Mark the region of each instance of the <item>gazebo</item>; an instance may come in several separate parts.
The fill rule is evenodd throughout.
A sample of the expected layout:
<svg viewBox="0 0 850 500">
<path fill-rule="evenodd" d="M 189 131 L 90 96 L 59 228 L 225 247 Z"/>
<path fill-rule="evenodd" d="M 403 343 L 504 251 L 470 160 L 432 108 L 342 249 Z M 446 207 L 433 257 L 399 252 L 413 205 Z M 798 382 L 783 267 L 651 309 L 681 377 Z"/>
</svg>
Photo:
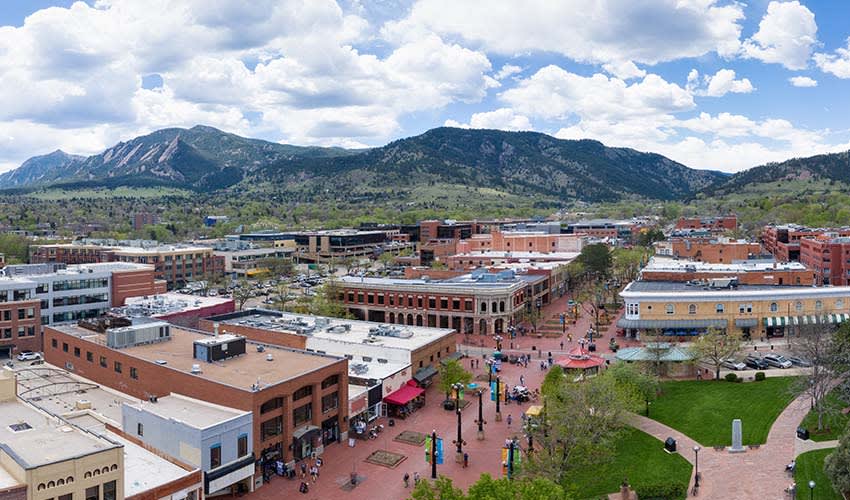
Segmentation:
<svg viewBox="0 0 850 500">
<path fill-rule="evenodd" d="M 580 377 L 598 374 L 600 367 L 606 363 L 605 359 L 600 356 L 591 353 L 580 347 L 573 347 L 567 354 L 567 355 L 556 360 L 554 363 L 560 366 L 566 371 L 578 372 Z"/>
</svg>

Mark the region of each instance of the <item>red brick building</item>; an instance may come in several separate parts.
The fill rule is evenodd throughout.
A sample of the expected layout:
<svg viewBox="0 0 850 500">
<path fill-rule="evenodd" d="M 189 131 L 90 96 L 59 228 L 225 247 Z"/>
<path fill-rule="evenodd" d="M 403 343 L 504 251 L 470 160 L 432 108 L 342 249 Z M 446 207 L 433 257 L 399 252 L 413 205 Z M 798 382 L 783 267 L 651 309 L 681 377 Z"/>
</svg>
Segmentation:
<svg viewBox="0 0 850 500">
<path fill-rule="evenodd" d="M 746 285 L 796 285 L 808 286 L 812 284 L 813 279 L 811 271 L 798 262 L 781 263 L 756 260 L 733 264 L 707 263 L 703 262 L 680 260 L 655 256 L 648 263 L 640 272 L 640 278 L 645 281 L 684 282 L 695 281 L 706 281 L 714 279 L 731 278 L 736 278 L 739 284 Z"/>
<path fill-rule="evenodd" d="M 39 300 L 22 300 L 13 302 L 0 302 L 0 357 L 10 357 L 13 351 L 19 352 L 24 351 L 41 351 L 41 338 L 40 334 L 41 326 L 40 318 L 41 314 Z"/>
<path fill-rule="evenodd" d="M 850 237 L 831 237 L 824 235 L 814 237 L 807 237 L 799 239 L 800 254 L 799 261 L 809 269 L 815 285 L 828 285 L 843 286 L 850 285 Z"/>
<path fill-rule="evenodd" d="M 45 327 L 45 358 L 47 362 L 67 369 L 87 379 L 141 399 L 164 396 L 173 392 L 204 401 L 253 412 L 253 431 L 254 450 L 265 459 L 281 457 L 288 462 L 313 452 L 321 453 L 325 445 L 345 439 L 347 431 L 348 372 L 346 359 L 263 344 L 262 352 L 258 345 L 233 334 L 215 336 L 168 326 L 160 322 L 138 327 L 165 328 L 164 340 L 115 348 L 108 347 L 108 335 L 72 325 Z M 206 362 L 210 355 L 215 362 Z"/>
<path fill-rule="evenodd" d="M 725 216 L 703 217 L 680 217 L 675 226 L 675 230 L 702 230 L 712 232 L 720 232 L 733 231 L 737 229 L 737 215 L 727 215 Z"/>
<path fill-rule="evenodd" d="M 772 254 L 777 260 L 785 262 L 790 261 L 796 261 L 801 259 L 801 240 L 805 238 L 815 238 L 822 235 L 837 238 L 850 237 L 850 228 L 824 228 L 818 229 L 795 225 L 767 225 L 762 232 L 762 243 L 766 251 Z"/>
<path fill-rule="evenodd" d="M 730 263 L 734 261 L 752 259 L 763 254 L 760 244 L 743 240 L 736 240 L 724 238 L 673 238 L 669 241 L 671 256 L 678 258 L 711 263 Z"/>
</svg>

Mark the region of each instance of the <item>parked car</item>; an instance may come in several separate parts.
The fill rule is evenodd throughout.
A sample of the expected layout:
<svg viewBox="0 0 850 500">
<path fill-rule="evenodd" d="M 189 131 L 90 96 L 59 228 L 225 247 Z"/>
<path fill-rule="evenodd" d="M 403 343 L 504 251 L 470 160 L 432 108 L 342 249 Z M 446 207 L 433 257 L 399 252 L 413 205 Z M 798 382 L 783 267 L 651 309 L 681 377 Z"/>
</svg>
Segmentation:
<svg viewBox="0 0 850 500">
<path fill-rule="evenodd" d="M 792 363 L 792 365 L 800 367 L 810 367 L 811 363 L 808 361 L 800 357 L 794 356 L 789 357 L 785 358 Z"/>
<path fill-rule="evenodd" d="M 26 361 L 41 360 L 41 354 L 37 352 L 29 351 L 23 351 L 18 354 L 17 359 L 20 361 Z"/>
<path fill-rule="evenodd" d="M 776 354 L 769 354 L 764 356 L 763 360 L 769 365 L 775 367 L 784 369 L 791 368 L 793 365 L 791 361 L 787 360 L 784 356 Z"/>
<path fill-rule="evenodd" d="M 738 371 L 741 370 L 745 370 L 748 366 L 743 362 L 739 361 L 733 358 L 728 358 L 721 361 L 721 366 L 729 369 Z"/>
<path fill-rule="evenodd" d="M 760 357 L 753 355 L 748 355 L 744 361 L 745 365 L 750 368 L 760 370 L 768 369 L 770 366 L 765 360 Z"/>
</svg>

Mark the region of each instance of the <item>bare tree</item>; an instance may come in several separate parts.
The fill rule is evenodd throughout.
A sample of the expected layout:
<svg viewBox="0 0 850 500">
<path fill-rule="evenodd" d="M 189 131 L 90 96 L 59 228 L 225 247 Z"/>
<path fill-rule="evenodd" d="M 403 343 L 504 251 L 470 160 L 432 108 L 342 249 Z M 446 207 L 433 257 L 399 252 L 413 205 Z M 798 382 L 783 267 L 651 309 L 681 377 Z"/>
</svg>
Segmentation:
<svg viewBox="0 0 850 500">
<path fill-rule="evenodd" d="M 837 409 L 831 407 L 825 397 L 840 380 L 843 374 L 842 362 L 844 357 L 839 347 L 841 343 L 836 341 L 836 329 L 834 325 L 829 324 L 801 325 L 797 337 L 792 341 L 791 352 L 812 364 L 809 377 L 800 377 L 800 381 L 795 388 L 795 392 L 809 396 L 812 409 L 817 413 L 817 431 L 824 431 L 824 418 Z"/>
<path fill-rule="evenodd" d="M 715 328 L 709 328 L 706 334 L 699 336 L 691 346 L 691 350 L 695 358 L 714 367 L 715 379 L 720 380 L 720 371 L 722 364 L 726 359 L 734 357 L 740 350 L 742 345 L 742 335 L 738 332 L 731 332 L 727 333 Z"/>
<path fill-rule="evenodd" d="M 243 278 L 239 282 L 233 289 L 233 297 L 236 309 L 239 311 L 243 310 L 247 301 L 251 298 L 252 286 L 247 280 Z"/>
</svg>

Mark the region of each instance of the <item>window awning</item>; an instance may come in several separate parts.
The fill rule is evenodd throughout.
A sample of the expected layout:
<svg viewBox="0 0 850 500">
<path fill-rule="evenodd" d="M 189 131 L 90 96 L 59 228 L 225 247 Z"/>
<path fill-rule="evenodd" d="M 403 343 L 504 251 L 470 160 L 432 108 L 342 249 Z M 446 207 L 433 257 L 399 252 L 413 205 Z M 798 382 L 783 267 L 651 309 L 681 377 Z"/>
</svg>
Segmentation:
<svg viewBox="0 0 850 500">
<path fill-rule="evenodd" d="M 421 384 L 437 374 L 437 370 L 432 366 L 429 365 L 420 369 L 416 371 L 412 378 L 417 382 Z"/>
<path fill-rule="evenodd" d="M 456 351 L 446 356 L 441 359 L 441 364 L 445 364 L 447 362 L 451 360 L 459 360 L 463 357 L 463 353 L 459 351 Z"/>
<path fill-rule="evenodd" d="M 769 317 L 764 319 L 765 326 L 770 327 L 778 327 L 804 325 L 829 324 L 835 324 L 850 320 L 850 314 L 842 313 L 837 314 L 812 315 L 796 316 L 791 316 Z"/>
<path fill-rule="evenodd" d="M 293 438 L 297 440 L 302 438 L 312 433 L 320 431 L 320 428 L 314 425 L 308 425 L 301 428 L 295 430 L 293 434 Z"/>
<path fill-rule="evenodd" d="M 424 389 L 409 385 L 405 385 L 384 398 L 385 403 L 396 405 L 404 405 L 408 403 L 425 392 Z"/>
<path fill-rule="evenodd" d="M 701 328 L 726 328 L 728 323 L 726 319 L 705 319 L 701 320 L 697 319 L 673 320 L 636 320 L 621 318 L 617 323 L 617 327 L 624 328 L 649 329 L 678 329 Z"/>
<path fill-rule="evenodd" d="M 758 318 L 740 318 L 735 320 L 735 327 L 754 327 L 758 326 Z"/>
</svg>

